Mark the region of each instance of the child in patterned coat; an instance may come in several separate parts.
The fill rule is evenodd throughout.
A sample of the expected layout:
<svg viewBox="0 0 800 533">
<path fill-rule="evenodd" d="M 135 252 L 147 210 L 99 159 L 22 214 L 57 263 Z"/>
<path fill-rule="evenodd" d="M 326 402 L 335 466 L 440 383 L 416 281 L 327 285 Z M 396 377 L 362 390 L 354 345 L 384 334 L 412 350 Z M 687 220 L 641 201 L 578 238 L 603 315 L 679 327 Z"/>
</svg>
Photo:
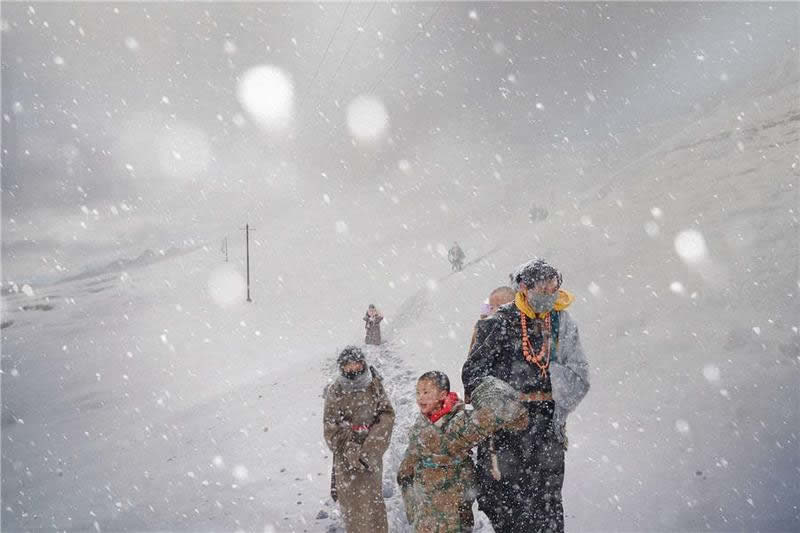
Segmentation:
<svg viewBox="0 0 800 533">
<path fill-rule="evenodd" d="M 417 402 L 420 413 L 410 431 L 408 448 L 398 471 L 398 482 L 401 486 L 407 517 L 417 533 L 462 533 L 471 531 L 473 526 L 472 504 L 475 498 L 475 479 L 474 466 L 468 448 L 461 448 L 458 453 L 436 454 L 426 449 L 423 436 L 426 432 L 444 435 L 451 431 L 464 426 L 467 421 L 463 403 L 455 392 L 451 392 L 448 375 L 438 371 L 431 371 L 422 375 L 417 382 Z"/>
</svg>

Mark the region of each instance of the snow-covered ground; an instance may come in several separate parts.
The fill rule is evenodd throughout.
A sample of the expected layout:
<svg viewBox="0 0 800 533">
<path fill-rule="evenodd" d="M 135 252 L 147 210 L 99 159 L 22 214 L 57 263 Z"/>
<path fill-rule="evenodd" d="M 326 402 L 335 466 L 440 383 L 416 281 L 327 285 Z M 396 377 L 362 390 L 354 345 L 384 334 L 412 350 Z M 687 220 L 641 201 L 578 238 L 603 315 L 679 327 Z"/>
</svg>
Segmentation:
<svg viewBox="0 0 800 533">
<path fill-rule="evenodd" d="M 475 194 L 455 188 L 453 201 L 445 204 L 423 190 L 390 191 L 376 203 L 373 185 L 330 196 L 282 229 L 265 217 L 252 246 L 253 303 L 241 301 L 241 250 L 232 249 L 233 263 L 223 263 L 216 243 L 140 267 L 41 287 L 3 297 L 2 410 L 2 530 L 324 531 L 337 525 L 335 507 L 328 497 L 330 456 L 321 436 L 322 388 L 333 376 L 332 360 L 343 345 L 363 340 L 362 315 L 370 302 L 384 311 L 386 345 L 369 356 L 385 376 L 399 416 L 391 449 L 384 459 L 392 530 L 405 531 L 393 472 L 404 446 L 404 431 L 414 415 L 414 377 L 433 368 L 445 370 L 460 393 L 460 371 L 481 302 L 514 266 L 542 254 L 563 271 L 566 288 L 578 296 L 572 307 L 592 369 L 593 390 L 570 420 L 565 495 L 568 528 L 573 531 L 800 530 L 800 367 L 798 241 L 799 114 L 797 77 L 780 78 L 759 94 L 744 94 L 692 118 L 673 120 L 655 148 L 609 173 L 588 163 L 579 180 L 572 158 L 554 156 L 549 173 L 564 177 L 522 192 L 489 186 Z M 444 251 L 456 237 L 467 251 L 469 265 L 462 273 L 450 274 Z M 545 198 L 549 218 L 531 223 L 528 209 Z M 531 173 L 508 163 L 505 175 Z M 446 225 L 429 212 L 451 212 Z"/>
</svg>

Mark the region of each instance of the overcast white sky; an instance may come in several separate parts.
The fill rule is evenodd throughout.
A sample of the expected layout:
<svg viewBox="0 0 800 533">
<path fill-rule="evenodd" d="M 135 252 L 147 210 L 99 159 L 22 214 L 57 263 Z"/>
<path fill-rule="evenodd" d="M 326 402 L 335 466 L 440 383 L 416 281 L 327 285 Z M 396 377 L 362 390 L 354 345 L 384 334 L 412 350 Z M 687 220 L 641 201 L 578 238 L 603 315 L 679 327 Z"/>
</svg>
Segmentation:
<svg viewBox="0 0 800 533">
<path fill-rule="evenodd" d="M 81 271 L 84 266 L 190 240 L 212 240 L 235 230 L 247 220 L 290 222 L 332 187 L 344 193 L 390 184 L 403 160 L 413 167 L 398 187 L 414 187 L 416 179 L 438 184 L 487 179 L 495 154 L 510 146 L 529 148 L 530 166 L 556 142 L 600 154 L 616 149 L 611 138 L 653 121 L 683 115 L 731 95 L 795 53 L 800 26 L 797 3 L 627 3 L 623 4 L 487 3 L 367 3 L 151 4 L 110 3 L 4 4 L 2 16 L 2 224 L 3 280 L 53 279 Z M 248 70 L 259 65 L 277 66 L 292 82 L 292 113 L 282 131 L 264 131 L 243 106 L 237 87 Z M 386 108 L 387 133 L 371 143 L 355 142 L 346 124 L 346 107 L 362 94 L 372 96 Z"/>
</svg>

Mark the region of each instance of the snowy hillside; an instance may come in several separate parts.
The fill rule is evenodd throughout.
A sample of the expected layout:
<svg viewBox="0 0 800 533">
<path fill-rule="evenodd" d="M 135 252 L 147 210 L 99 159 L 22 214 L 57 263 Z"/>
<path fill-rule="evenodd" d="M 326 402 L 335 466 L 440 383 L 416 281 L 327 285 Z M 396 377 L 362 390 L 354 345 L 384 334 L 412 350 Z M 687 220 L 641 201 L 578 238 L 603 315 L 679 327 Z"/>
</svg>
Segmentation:
<svg viewBox="0 0 800 533">
<path fill-rule="evenodd" d="M 369 355 L 385 376 L 399 416 L 386 467 L 386 493 L 395 530 L 405 530 L 392 478 L 413 412 L 413 381 L 422 371 L 446 370 L 461 393 L 460 369 L 481 303 L 491 289 L 505 282 L 512 267 L 536 254 L 561 267 L 592 369 L 593 389 L 570 421 L 565 500 L 569 530 L 796 530 L 800 525 L 800 396 L 800 337 L 798 333 L 798 99 L 796 82 L 757 97 L 724 104 L 688 121 L 643 156 L 607 174 L 585 167 L 596 185 L 579 188 L 575 179 L 550 180 L 544 203 L 532 186 L 520 194 L 490 186 L 475 194 L 457 188 L 452 203 L 444 204 L 425 187 L 383 192 L 377 203 L 373 187 L 315 194 L 321 204 L 304 207 L 303 223 L 280 228 L 258 225 L 252 252 L 253 304 L 243 303 L 241 250 L 232 250 L 236 260 L 225 265 L 215 244 L 137 268 L 39 287 L 3 298 L 2 417 L 2 522 L 7 531 L 39 529 L 324 531 L 338 522 L 328 495 L 330 456 L 321 437 L 322 388 L 333 375 L 332 361 L 339 347 L 363 339 L 361 316 L 370 302 L 385 312 L 387 345 Z M 466 271 L 450 275 L 443 251 L 457 238 L 468 254 Z M 530 205 L 547 204 L 548 219 L 530 222 Z M 576 160 L 555 156 L 552 168 L 569 168 Z M 417 166 L 401 170 L 424 184 Z M 509 163 L 505 176 L 525 175 Z"/>
</svg>

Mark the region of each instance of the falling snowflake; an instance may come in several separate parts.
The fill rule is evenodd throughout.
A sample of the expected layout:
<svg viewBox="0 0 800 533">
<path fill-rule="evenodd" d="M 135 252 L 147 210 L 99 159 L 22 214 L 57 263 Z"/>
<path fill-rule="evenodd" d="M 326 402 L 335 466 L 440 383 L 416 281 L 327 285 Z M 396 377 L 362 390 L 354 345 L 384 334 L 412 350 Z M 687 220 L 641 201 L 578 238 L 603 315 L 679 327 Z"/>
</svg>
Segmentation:
<svg viewBox="0 0 800 533">
<path fill-rule="evenodd" d="M 294 87 L 291 77 L 278 67 L 267 65 L 250 68 L 240 79 L 237 90 L 238 99 L 242 106 L 261 127 L 269 132 L 278 132 L 284 130 L 290 123 L 293 117 L 294 109 Z"/>
<path fill-rule="evenodd" d="M 588 290 L 593 296 L 598 297 L 599 297 L 601 293 L 601 289 L 600 288 L 595 282 L 591 282 L 588 286 Z"/>
<path fill-rule="evenodd" d="M 719 367 L 713 364 L 706 364 L 703 368 L 703 375 L 708 382 L 715 383 L 720 380 L 720 375 L 721 375 Z"/>
<path fill-rule="evenodd" d="M 126 37 L 124 42 L 126 47 L 131 51 L 135 51 L 139 50 L 140 46 L 138 40 L 131 36 L 127 36 L 129 37 Z"/>
<path fill-rule="evenodd" d="M 230 307 L 244 300 L 246 289 L 246 284 L 244 279 L 240 273 L 231 265 L 222 265 L 213 270 L 209 277 L 207 285 L 209 294 L 214 303 L 223 308 Z"/>
<path fill-rule="evenodd" d="M 248 469 L 243 465 L 237 465 L 232 469 L 232 474 L 239 482 L 243 482 L 247 480 L 249 475 Z"/>
<path fill-rule="evenodd" d="M 675 249 L 679 256 L 688 264 L 692 264 L 701 262 L 707 258 L 708 252 L 704 237 L 699 231 L 693 230 L 686 230 L 681 232 L 675 237 L 674 244 Z"/>
<path fill-rule="evenodd" d="M 680 433 L 685 435 L 689 433 L 690 429 L 689 423 L 685 420 L 681 419 L 679 419 L 675 421 L 675 429 Z"/>
<path fill-rule="evenodd" d="M 388 128 L 389 118 L 384 104 L 376 98 L 369 96 L 359 96 L 350 103 L 347 108 L 347 124 L 350 132 L 356 140 L 364 142 L 376 142 L 382 137 Z"/>
<path fill-rule="evenodd" d="M 685 292 L 685 288 L 681 282 L 677 281 L 673 281 L 670 285 L 670 289 L 673 293 L 678 294 L 684 294 Z"/>
<path fill-rule="evenodd" d="M 660 233 L 660 228 L 658 224 L 654 221 L 649 221 L 644 224 L 645 233 L 649 236 L 653 238 L 657 237 Z"/>
</svg>

